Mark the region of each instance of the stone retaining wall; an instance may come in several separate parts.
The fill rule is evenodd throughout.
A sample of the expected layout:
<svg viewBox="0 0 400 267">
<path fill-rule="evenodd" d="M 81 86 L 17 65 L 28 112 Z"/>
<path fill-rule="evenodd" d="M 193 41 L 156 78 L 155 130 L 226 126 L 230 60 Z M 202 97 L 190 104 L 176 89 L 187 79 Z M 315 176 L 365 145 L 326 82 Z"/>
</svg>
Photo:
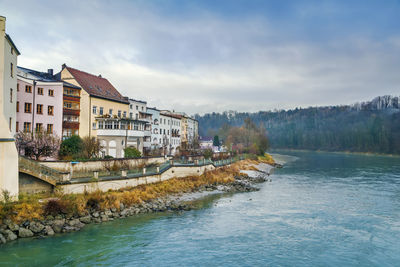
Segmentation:
<svg viewBox="0 0 400 267">
<path fill-rule="evenodd" d="M 80 183 L 60 185 L 58 186 L 63 192 L 68 194 L 73 193 L 77 193 L 92 192 L 98 190 L 105 192 L 109 190 L 116 190 L 127 187 L 135 187 L 142 184 L 147 184 L 154 183 L 167 180 L 173 178 L 181 178 L 191 176 L 198 176 L 204 174 L 205 171 L 215 169 L 214 165 L 210 164 L 209 165 L 199 166 L 174 166 L 170 168 L 166 171 L 161 174 L 145 176 L 137 178 L 124 178 L 105 181 L 92 182 L 88 183 Z"/>
<path fill-rule="evenodd" d="M 163 157 L 147 157 L 149 158 L 127 159 L 110 159 L 98 160 L 94 161 L 80 162 L 73 164 L 69 161 L 44 161 L 39 163 L 41 164 L 61 172 L 67 172 L 92 171 L 104 169 L 104 164 L 108 164 L 111 166 L 114 164 L 126 164 L 132 168 L 143 165 L 157 164 L 161 164 L 168 160 Z"/>
</svg>

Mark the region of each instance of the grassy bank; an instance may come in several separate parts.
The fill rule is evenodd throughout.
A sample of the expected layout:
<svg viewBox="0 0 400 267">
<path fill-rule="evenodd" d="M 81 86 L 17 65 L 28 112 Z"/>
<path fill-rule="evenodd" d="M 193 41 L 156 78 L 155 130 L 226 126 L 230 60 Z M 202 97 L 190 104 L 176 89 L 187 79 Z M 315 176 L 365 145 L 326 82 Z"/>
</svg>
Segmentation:
<svg viewBox="0 0 400 267">
<path fill-rule="evenodd" d="M 98 191 L 82 194 L 64 194 L 55 190 L 55 193 L 50 194 L 20 195 L 18 202 L 7 202 L 0 205 L 0 223 L 7 218 L 18 224 L 20 224 L 26 221 L 42 220 L 49 216 L 56 216 L 60 214 L 67 217 L 83 216 L 93 209 L 101 211 L 111 209 L 115 209 L 119 210 L 121 202 L 125 206 L 130 206 L 160 198 L 173 194 L 192 192 L 205 185 L 212 185 L 227 184 L 233 182 L 235 176 L 239 175 L 241 170 L 255 170 L 254 164 L 262 162 L 269 163 L 273 163 L 273 158 L 268 155 L 263 157 L 248 159 L 234 163 L 230 166 L 219 168 L 215 170 L 207 172 L 200 176 L 195 176 L 183 178 L 173 178 L 166 181 L 129 188 L 125 188 L 115 191 L 102 192 Z"/>
</svg>

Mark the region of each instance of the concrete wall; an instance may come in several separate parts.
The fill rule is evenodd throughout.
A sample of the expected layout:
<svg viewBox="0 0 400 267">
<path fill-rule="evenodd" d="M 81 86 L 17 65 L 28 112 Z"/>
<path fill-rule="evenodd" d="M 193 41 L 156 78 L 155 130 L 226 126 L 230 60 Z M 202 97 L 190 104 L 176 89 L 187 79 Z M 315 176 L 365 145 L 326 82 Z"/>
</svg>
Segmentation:
<svg viewBox="0 0 400 267">
<path fill-rule="evenodd" d="M 4 97 L 4 93 L 7 88 L 5 88 L 4 80 L 6 75 L 5 68 L 10 68 L 10 62 L 6 62 L 9 57 L 4 55 L 5 51 L 5 34 L 5 25 L 6 21 L 5 17 L 0 16 L 0 191 L 7 190 L 15 199 L 18 195 L 18 155 L 12 135 L 9 129 L 7 114 L 4 114 Z"/>
<path fill-rule="evenodd" d="M 53 186 L 49 184 L 30 175 L 24 173 L 20 173 L 19 176 L 19 193 L 23 193 L 30 194 L 45 192 L 50 192 L 53 190 Z"/>
<path fill-rule="evenodd" d="M 116 159 L 92 161 L 84 162 L 80 162 L 76 164 L 71 164 L 71 162 L 61 161 L 55 161 L 53 162 L 49 161 L 45 161 L 41 162 L 41 164 L 54 169 L 58 170 L 62 172 L 79 171 L 93 171 L 97 170 L 104 169 L 105 162 L 112 165 L 115 163 L 123 164 L 127 164 L 131 167 L 134 167 L 142 165 L 157 164 L 162 164 L 167 160 L 163 157 L 150 157 L 152 158 L 130 159 Z"/>
<path fill-rule="evenodd" d="M 203 174 L 207 170 L 212 170 L 216 168 L 211 164 L 209 165 L 198 166 L 172 167 L 165 172 L 160 175 L 153 175 L 144 177 L 136 178 L 125 179 L 105 181 L 86 183 L 75 184 L 59 185 L 60 189 L 65 193 L 77 193 L 92 192 L 98 190 L 105 192 L 109 190 L 116 190 L 127 187 L 135 187 L 142 184 L 147 184 L 159 182 L 167 180 L 173 178 L 181 178 L 191 176 L 198 176 Z"/>
<path fill-rule="evenodd" d="M 3 81 L 4 87 L 3 96 L 3 109 L 4 115 L 10 127 L 11 135 L 14 137 L 16 129 L 16 109 L 15 107 L 17 99 L 17 53 L 14 49 L 12 54 L 11 51 L 11 45 L 8 40 L 3 39 L 4 41 L 4 72 Z M 11 62 L 13 65 L 13 75 L 11 75 Z M 10 92 L 12 89 L 12 98 Z"/>
</svg>

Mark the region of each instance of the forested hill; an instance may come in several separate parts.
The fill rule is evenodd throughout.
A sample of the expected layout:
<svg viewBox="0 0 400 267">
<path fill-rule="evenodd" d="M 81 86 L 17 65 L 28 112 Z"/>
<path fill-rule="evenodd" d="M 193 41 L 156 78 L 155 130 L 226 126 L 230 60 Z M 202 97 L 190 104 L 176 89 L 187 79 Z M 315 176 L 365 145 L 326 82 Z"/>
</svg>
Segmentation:
<svg viewBox="0 0 400 267">
<path fill-rule="evenodd" d="M 200 135 L 211 136 L 218 134 L 219 129 L 225 124 L 241 126 L 245 118 L 250 117 L 256 124 L 264 126 L 268 134 L 271 147 L 276 148 L 302 149 L 336 151 L 373 152 L 380 153 L 400 154 L 400 97 L 386 96 L 376 98 L 369 102 L 357 103 L 353 105 L 320 107 L 298 108 L 286 111 L 262 111 L 255 113 L 248 113 L 230 112 L 206 114 L 202 116 L 196 115 L 200 128 Z"/>
</svg>

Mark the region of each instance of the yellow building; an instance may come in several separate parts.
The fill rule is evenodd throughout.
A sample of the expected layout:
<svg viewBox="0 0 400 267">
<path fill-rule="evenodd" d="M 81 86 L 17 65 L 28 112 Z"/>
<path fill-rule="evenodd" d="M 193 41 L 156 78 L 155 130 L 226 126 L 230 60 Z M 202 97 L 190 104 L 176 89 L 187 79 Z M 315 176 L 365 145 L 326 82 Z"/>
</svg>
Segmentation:
<svg viewBox="0 0 400 267">
<path fill-rule="evenodd" d="M 123 97 L 113 85 L 105 78 L 100 75 L 95 75 L 69 67 L 64 64 L 60 73 L 61 79 L 69 83 L 73 84 L 82 88 L 80 103 L 79 128 L 79 135 L 82 137 L 89 136 L 98 137 L 103 147 L 103 155 L 109 155 L 115 157 L 123 157 L 123 150 L 127 145 L 128 136 L 134 135 L 138 133 L 132 133 L 131 129 L 133 129 L 132 124 L 128 116 L 129 112 L 129 102 L 127 98 Z M 137 140 L 135 147 L 140 148 L 140 140 Z"/>
</svg>

